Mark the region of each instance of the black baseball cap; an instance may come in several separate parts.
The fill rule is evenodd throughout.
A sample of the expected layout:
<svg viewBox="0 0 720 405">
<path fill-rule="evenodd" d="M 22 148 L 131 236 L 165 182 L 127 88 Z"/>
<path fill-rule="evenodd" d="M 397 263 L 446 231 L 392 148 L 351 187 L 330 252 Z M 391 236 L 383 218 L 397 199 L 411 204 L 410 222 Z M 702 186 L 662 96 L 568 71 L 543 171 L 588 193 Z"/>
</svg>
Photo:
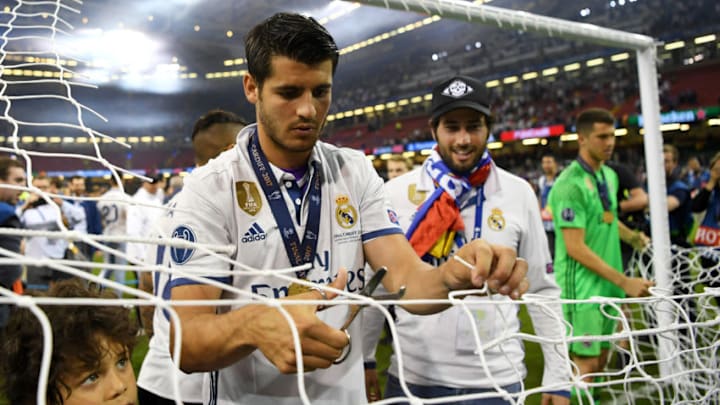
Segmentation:
<svg viewBox="0 0 720 405">
<path fill-rule="evenodd" d="M 489 98 L 484 92 L 485 85 L 472 78 L 465 76 L 456 76 L 434 87 L 432 95 L 431 120 L 434 124 L 443 115 L 448 112 L 460 108 L 470 108 L 480 112 L 489 117 L 491 116 Z"/>
</svg>

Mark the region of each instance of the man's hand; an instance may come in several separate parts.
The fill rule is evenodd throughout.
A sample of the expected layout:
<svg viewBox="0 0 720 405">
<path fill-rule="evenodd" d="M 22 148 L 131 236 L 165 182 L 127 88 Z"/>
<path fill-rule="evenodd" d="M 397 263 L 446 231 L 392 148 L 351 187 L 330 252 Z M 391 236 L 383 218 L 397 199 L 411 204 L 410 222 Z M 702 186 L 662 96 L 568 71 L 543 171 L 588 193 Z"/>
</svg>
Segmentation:
<svg viewBox="0 0 720 405">
<path fill-rule="evenodd" d="M 542 396 L 541 405 L 570 405 L 570 398 L 560 395 L 555 395 L 547 393 L 543 393 Z"/>
<path fill-rule="evenodd" d="M 341 356 L 344 347 L 348 345 L 349 341 L 345 332 L 331 327 L 323 322 L 316 316 L 317 306 L 313 305 L 284 305 L 297 329 L 301 346 L 304 371 L 327 368 L 331 366 L 335 360 Z M 254 345 L 259 350 L 277 367 L 280 372 L 287 374 L 297 372 L 297 357 L 291 328 L 287 320 L 280 311 L 271 307 L 265 307 L 248 325 L 256 339 Z M 324 298 L 319 292 L 315 290 L 289 297 L 282 300 L 316 300 Z M 347 281 L 347 270 L 341 269 L 337 277 L 329 286 L 344 291 Z M 337 295 L 328 291 L 326 295 L 329 300 Z"/>
<path fill-rule="evenodd" d="M 634 250 L 643 251 L 650 243 L 650 239 L 644 232 L 635 231 L 630 241 L 630 243 Z"/>
<path fill-rule="evenodd" d="M 650 295 L 649 288 L 655 285 L 654 281 L 650 281 L 643 278 L 637 277 L 625 277 L 620 285 L 620 286 L 625 292 L 627 296 L 632 297 L 642 297 Z"/>
<path fill-rule="evenodd" d="M 380 387 L 377 374 L 377 370 L 374 368 L 365 368 L 365 376 L 366 394 L 368 402 L 373 402 L 378 401 L 383 398 L 381 396 Z"/>
<path fill-rule="evenodd" d="M 516 300 L 529 289 L 529 284 L 526 278 L 528 267 L 526 261 L 517 257 L 515 250 L 508 247 L 489 244 L 481 239 L 476 239 L 462 247 L 455 255 L 457 259 L 450 258 L 443 266 L 445 286 L 450 290 L 481 288 L 486 281 L 489 288 L 503 295 L 507 295 Z M 474 267 L 470 269 L 466 264 L 470 264 Z"/>
</svg>

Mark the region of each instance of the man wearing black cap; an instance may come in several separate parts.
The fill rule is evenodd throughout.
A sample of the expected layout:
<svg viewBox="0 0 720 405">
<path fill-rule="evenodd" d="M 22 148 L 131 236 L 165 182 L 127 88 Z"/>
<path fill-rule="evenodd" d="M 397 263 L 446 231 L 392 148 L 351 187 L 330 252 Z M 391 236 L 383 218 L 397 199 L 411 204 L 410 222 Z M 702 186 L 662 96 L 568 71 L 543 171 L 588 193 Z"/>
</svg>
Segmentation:
<svg viewBox="0 0 720 405">
<path fill-rule="evenodd" d="M 492 115 L 483 84 L 471 78 L 459 76 L 446 81 L 434 88 L 430 124 L 437 146 L 421 167 L 387 182 L 386 188 L 406 236 L 418 255 L 425 261 L 436 266 L 444 264 L 464 245 L 480 237 L 493 244 L 510 247 L 528 262 L 529 292 L 559 299 L 560 291 L 552 274 L 552 264 L 538 206 L 531 188 L 526 181 L 495 166 L 486 148 L 492 122 Z M 397 308 L 397 327 L 406 383 L 413 394 L 422 398 L 477 394 L 485 395 L 462 404 L 513 404 L 497 390 L 498 386 L 512 395 L 520 391 L 526 373 L 522 341 L 510 337 L 519 332 L 518 307 L 511 299 L 493 294 L 490 296 L 470 296 L 463 299 L 471 315 L 460 306 L 455 306 L 439 314 L 421 317 Z M 545 368 L 542 384 L 547 387 L 543 403 L 569 404 L 570 367 L 562 347 L 544 343 Z M 548 339 L 562 340 L 564 328 L 561 324 L 562 314 L 560 304 L 548 304 L 545 308 L 535 305 L 528 306 L 537 334 Z M 399 371 L 398 358 L 393 356 L 385 398 L 405 396 L 398 379 Z M 498 344 L 483 350 L 477 343 L 484 345 L 492 341 Z"/>
</svg>

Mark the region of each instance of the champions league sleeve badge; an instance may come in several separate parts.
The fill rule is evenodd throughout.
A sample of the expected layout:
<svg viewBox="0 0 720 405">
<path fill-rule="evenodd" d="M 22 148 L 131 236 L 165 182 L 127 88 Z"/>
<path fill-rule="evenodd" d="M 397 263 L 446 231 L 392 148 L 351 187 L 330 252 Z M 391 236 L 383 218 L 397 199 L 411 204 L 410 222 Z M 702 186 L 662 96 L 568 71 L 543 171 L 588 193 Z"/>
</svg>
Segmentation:
<svg viewBox="0 0 720 405">
<path fill-rule="evenodd" d="M 187 263 L 193 255 L 195 250 L 193 248 L 175 247 L 171 247 L 170 252 L 171 259 L 176 264 L 181 265 Z M 190 227 L 185 225 L 180 225 L 173 231 L 172 236 L 173 239 L 181 239 L 193 243 L 197 241 L 196 235 Z"/>
<path fill-rule="evenodd" d="M 564 221 L 568 222 L 572 222 L 575 218 L 575 213 L 573 209 L 571 208 L 564 208 L 561 212 L 561 217 Z"/>
</svg>

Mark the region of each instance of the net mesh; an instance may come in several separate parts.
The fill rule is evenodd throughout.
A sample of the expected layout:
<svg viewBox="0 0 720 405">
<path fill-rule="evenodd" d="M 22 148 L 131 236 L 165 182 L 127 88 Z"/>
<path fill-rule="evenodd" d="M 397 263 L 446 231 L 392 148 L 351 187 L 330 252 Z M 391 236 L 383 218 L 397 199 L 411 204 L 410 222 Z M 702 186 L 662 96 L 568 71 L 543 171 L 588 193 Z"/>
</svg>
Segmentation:
<svg viewBox="0 0 720 405">
<path fill-rule="evenodd" d="M 655 290 L 650 298 L 617 300 L 599 298 L 593 301 L 618 310 L 619 315 L 610 315 L 623 327 L 608 339 L 613 343 L 607 370 L 597 374 L 594 382 L 586 385 L 577 377 L 558 389 L 598 387 L 602 392 L 602 403 L 630 404 L 641 403 L 717 403 L 720 390 L 718 355 L 718 335 L 720 319 L 718 312 L 720 277 L 716 250 L 676 248 L 673 252 L 673 291 Z M 29 181 L 24 190 L 40 194 L 51 205 L 57 205 L 53 197 L 31 186 L 34 158 L 78 159 L 124 173 L 130 173 L 104 158 L 100 145 L 105 141 L 128 146 L 86 125 L 86 115 L 103 117 L 74 98 L 73 88 L 89 87 L 73 69 L 72 55 L 60 55 L 55 45 L 56 36 L 67 35 L 72 28 L 67 16 L 77 15 L 81 2 L 76 0 L 59 1 L 15 1 L 7 10 L 0 10 L 0 100 L 5 133 L 10 146 L 0 146 L 0 151 L 16 154 L 25 163 Z M 103 301 L 94 305 L 165 306 L 174 317 L 174 311 L 159 298 L 118 283 L 95 276 L 88 271 L 94 264 L 78 260 L 37 260 L 1 249 L 4 264 L 42 265 L 124 292 L 129 298 Z M 112 247 L 114 242 L 141 242 L 153 246 L 158 240 L 147 238 L 89 236 L 71 231 L 60 221 L 56 231 L 42 231 L 1 229 L 0 234 L 79 240 L 94 246 L 103 252 L 124 256 L 130 264 L 107 266 L 115 270 L 139 272 L 162 271 L 167 269 L 141 263 Z M 81 135 L 88 139 L 86 153 L 47 152 L 22 143 L 20 137 L 24 130 L 43 127 L 55 130 L 58 134 Z M 486 342 L 480 335 L 473 336 L 479 355 L 503 341 L 516 339 L 526 344 L 536 343 L 549 345 L 562 354 L 573 339 L 567 337 L 559 342 L 524 333 L 501 333 Z M 67 305 L 71 300 L 20 296 L 0 287 L 0 302 L 31 308 L 42 320 L 39 304 Z M 467 398 L 480 398 L 499 394 L 513 403 L 522 403 L 548 387 L 523 387 L 520 393 L 512 395 L 502 391 L 494 380 L 495 393 L 442 398 L 422 402 L 440 403 Z M 292 327 L 296 346 L 299 350 L 297 331 L 282 307 L 286 302 L 265 299 L 218 283 L 220 287 L 241 298 L 233 302 L 239 304 L 258 299 L 283 311 Z M 634 273 L 653 280 L 651 261 L 654 252 L 652 248 L 635 255 L 630 267 Z M 669 358 L 661 360 L 671 363 L 671 375 L 659 377 L 657 347 L 660 339 L 668 340 L 673 350 Z M 191 242 L 163 240 L 166 245 L 204 250 L 216 254 L 228 254 L 234 247 L 199 245 Z M 58 102 L 66 112 L 62 120 L 42 121 L 42 114 L 26 114 Z M 248 269 L 240 263 L 228 259 L 231 264 L 247 269 L 249 273 L 290 279 L 295 269 Z M 44 392 L 51 347 L 46 328 L 45 367 L 39 377 L 38 403 L 44 403 Z M 547 300 L 541 297 L 525 296 L 521 303 L 550 313 Z M 448 302 L 463 308 L 470 322 L 475 323 L 474 307 L 452 295 Z M 336 304 L 367 303 L 366 298 L 342 292 L 347 299 Z M 657 320 L 660 310 L 670 314 L 673 321 L 670 325 L 659 325 Z M 487 306 L 490 311 L 514 304 L 492 300 Z M 441 12 L 440 3 L 423 2 L 428 12 Z M 36 70 L 44 72 L 27 80 L 19 72 Z M 390 313 L 374 301 L 374 305 L 389 321 Z M 303 388 L 299 395 L 304 403 L 310 402 Z M 395 350 L 402 364 L 402 348 L 396 345 Z M 186 278 L 201 280 L 197 275 L 183 274 Z M 592 403 L 588 397 L 580 397 L 581 403 Z M 475 18 L 468 12 L 462 15 L 471 21 Z M 303 374 L 296 376 L 303 387 Z M 567 326 L 562 319 L 557 318 L 557 324 Z M 185 305 L 200 305 L 205 303 L 190 302 Z M 397 332 L 390 321 L 391 334 Z M 114 181 L 122 187 L 120 179 L 116 176 Z M 577 369 L 569 361 L 568 368 Z M 131 204 L 125 199 L 117 202 Z"/>
</svg>

